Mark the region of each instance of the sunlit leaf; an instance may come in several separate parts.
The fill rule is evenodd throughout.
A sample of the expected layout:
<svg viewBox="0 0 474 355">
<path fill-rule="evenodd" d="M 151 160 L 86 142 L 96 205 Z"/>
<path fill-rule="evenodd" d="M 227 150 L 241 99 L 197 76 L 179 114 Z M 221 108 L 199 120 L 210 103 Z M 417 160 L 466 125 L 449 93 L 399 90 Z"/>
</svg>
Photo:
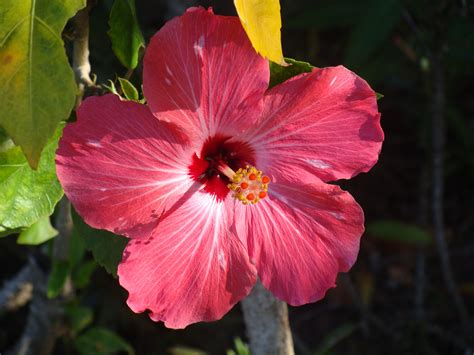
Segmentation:
<svg viewBox="0 0 474 355">
<path fill-rule="evenodd" d="M 281 43 L 281 26 L 280 5 L 279 0 L 233 0 L 241 22 L 253 46 L 258 53 L 272 61 L 281 65 L 285 65 Z"/>
<path fill-rule="evenodd" d="M 145 42 L 138 23 L 136 15 L 135 2 L 134 0 L 115 0 L 110 15 L 109 23 L 110 29 L 108 33 L 112 42 L 112 47 L 117 57 L 124 66 L 131 69 L 136 67 L 138 63 L 139 53 L 140 49 L 145 47 Z"/>
<path fill-rule="evenodd" d="M 116 95 L 120 95 L 119 94 L 117 90 L 113 81 L 109 79 L 108 82 L 109 82 L 108 86 L 107 84 L 103 84 L 103 88 L 104 87 L 111 93 L 112 93 Z"/>
<path fill-rule="evenodd" d="M 63 191 L 57 179 L 55 169 L 55 152 L 60 135 L 62 131 L 63 125 L 60 125 L 56 131 L 55 135 L 50 139 L 43 152 L 36 171 L 31 169 L 26 160 L 19 147 L 14 146 L 6 151 L 0 151 L 0 233 L 9 229 L 16 229 L 22 227 L 29 227 L 41 218 L 52 214 L 55 206 L 62 196 Z"/>
<path fill-rule="evenodd" d="M 122 351 L 131 355 L 135 354 L 133 349 L 126 341 L 116 334 L 107 329 L 99 327 L 95 327 L 90 329 L 76 339 L 75 346 L 80 355 L 89 355 L 94 354 L 98 355 L 115 354 Z"/>
<path fill-rule="evenodd" d="M 57 235 L 58 231 L 52 227 L 49 216 L 43 216 L 35 223 L 26 229 L 21 232 L 17 240 L 17 244 L 37 245 L 45 242 L 51 239 Z"/>
<path fill-rule="evenodd" d="M 14 234 L 18 234 L 21 233 L 22 229 L 22 228 L 13 229 L 9 229 L 1 230 L 2 227 L 0 225 L 0 238 L 6 237 Z"/>
<path fill-rule="evenodd" d="M 240 338 L 236 337 L 235 339 L 234 337 L 234 344 L 235 350 L 229 350 L 227 351 L 227 355 L 250 355 L 250 350 L 248 345 L 243 342 Z"/>
<path fill-rule="evenodd" d="M 0 124 L 17 145 L 21 147 L 31 166 L 36 168 L 43 148 L 54 133 L 59 122 L 68 118 L 75 101 L 76 89 L 73 72 L 68 61 L 61 36 L 62 31 L 67 21 L 81 8 L 85 6 L 86 0 L 1 0 L 0 8 Z"/>
<path fill-rule="evenodd" d="M 118 78 L 124 97 L 128 100 L 134 101 L 138 101 L 139 99 L 139 95 L 138 91 L 132 83 L 126 79 L 122 78 Z"/>
<path fill-rule="evenodd" d="M 270 88 L 285 81 L 294 76 L 307 72 L 311 72 L 314 67 L 310 64 L 306 62 L 300 61 L 295 60 L 290 58 L 285 58 L 285 60 L 288 64 L 288 66 L 281 66 L 274 63 L 270 62 L 270 82 L 269 86 Z"/>
</svg>

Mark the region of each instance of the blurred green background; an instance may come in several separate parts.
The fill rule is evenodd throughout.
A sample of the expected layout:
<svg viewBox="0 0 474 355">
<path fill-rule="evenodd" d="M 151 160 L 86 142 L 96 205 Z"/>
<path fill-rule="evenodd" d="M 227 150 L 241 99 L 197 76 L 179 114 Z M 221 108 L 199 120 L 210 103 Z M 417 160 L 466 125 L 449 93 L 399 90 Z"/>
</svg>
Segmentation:
<svg viewBox="0 0 474 355">
<path fill-rule="evenodd" d="M 358 262 L 349 274 L 340 275 L 337 288 L 330 290 L 323 301 L 290 310 L 290 320 L 297 354 L 307 355 L 450 354 L 473 354 L 474 348 L 474 170 L 474 2 L 467 0 L 440 1 L 436 0 L 282 0 L 282 39 L 285 56 L 308 62 L 318 67 L 343 64 L 367 80 L 374 90 L 384 95 L 379 104 L 386 138 L 379 163 L 368 173 L 340 183 L 361 203 L 366 215 L 366 229 Z M 53 354 L 98 353 L 168 354 L 182 355 L 203 354 L 225 354 L 229 349 L 243 355 L 246 347 L 233 339 L 246 339 L 241 309 L 237 306 L 219 322 L 193 325 L 184 330 L 169 330 L 141 315 L 133 314 L 125 304 L 126 293 L 112 276 L 90 261 L 89 268 L 82 272 L 82 283 L 74 298 L 68 301 L 64 324 L 69 324 L 54 347 Z M 127 71 L 114 56 L 107 30 L 112 0 L 99 0 L 91 12 L 91 65 L 99 83 L 125 75 Z M 232 1 L 136 0 L 139 23 L 147 41 L 169 18 L 179 14 L 190 5 L 212 6 L 217 14 L 236 15 Z M 8 280 L 33 256 L 42 269 L 49 271 L 51 262 L 38 248 L 17 245 L 14 238 L 2 238 L 0 242 L 0 281 Z M 22 333 L 28 318 L 28 307 L 22 307 L 17 312 L 0 314 L 0 352 L 13 346 Z M 141 67 L 132 74 L 131 81 L 140 85 Z"/>
</svg>

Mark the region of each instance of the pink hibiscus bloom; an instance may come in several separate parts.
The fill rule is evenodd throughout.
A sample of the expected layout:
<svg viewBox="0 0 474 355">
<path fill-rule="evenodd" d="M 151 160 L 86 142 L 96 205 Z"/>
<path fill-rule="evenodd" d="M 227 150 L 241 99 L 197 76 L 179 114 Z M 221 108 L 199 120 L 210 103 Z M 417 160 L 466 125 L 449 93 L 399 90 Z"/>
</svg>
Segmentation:
<svg viewBox="0 0 474 355">
<path fill-rule="evenodd" d="M 327 182 L 348 178 L 370 169 L 377 161 L 383 139 L 375 93 L 363 79 L 341 66 L 321 69 L 295 77 L 269 90 L 269 63 L 255 52 L 237 18 L 219 16 L 200 8 L 194 8 L 169 22 L 153 37 L 145 55 L 143 80 L 148 106 L 123 100 L 113 95 L 89 98 L 78 108 L 78 121 L 66 127 L 57 152 L 57 172 L 66 194 L 87 224 L 130 237 L 118 272 L 120 284 L 129 292 L 128 304 L 135 313 L 149 310 L 151 318 L 173 328 L 182 328 L 194 322 L 219 319 L 250 292 L 258 276 L 265 287 L 292 306 L 320 300 L 329 288 L 334 287 L 338 272 L 348 270 L 355 262 L 363 228 L 363 212 L 350 194 Z"/>
</svg>

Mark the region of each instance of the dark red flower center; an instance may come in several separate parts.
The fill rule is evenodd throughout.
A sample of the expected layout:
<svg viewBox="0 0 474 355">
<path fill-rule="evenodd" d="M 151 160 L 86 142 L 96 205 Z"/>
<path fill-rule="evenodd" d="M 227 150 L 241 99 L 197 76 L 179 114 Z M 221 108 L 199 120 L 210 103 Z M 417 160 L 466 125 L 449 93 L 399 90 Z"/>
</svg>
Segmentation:
<svg viewBox="0 0 474 355">
<path fill-rule="evenodd" d="M 228 184 L 230 183 L 229 178 L 222 173 L 221 166 L 227 166 L 235 171 L 248 165 L 255 165 L 255 152 L 247 142 L 231 140 L 232 137 L 217 135 L 207 139 L 203 145 L 200 154 L 194 154 L 192 163 L 189 168 L 189 174 L 194 180 L 202 183 L 206 192 L 216 195 L 217 199 L 222 200 L 226 197 L 229 192 Z"/>
</svg>

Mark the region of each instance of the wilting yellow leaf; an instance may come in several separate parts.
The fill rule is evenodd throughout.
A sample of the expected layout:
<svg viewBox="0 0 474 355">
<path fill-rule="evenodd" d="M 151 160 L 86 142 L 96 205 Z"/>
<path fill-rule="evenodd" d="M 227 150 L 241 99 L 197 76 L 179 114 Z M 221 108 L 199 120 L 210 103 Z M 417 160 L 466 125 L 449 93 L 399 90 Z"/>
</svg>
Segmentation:
<svg viewBox="0 0 474 355">
<path fill-rule="evenodd" d="M 280 7 L 279 0 L 233 0 L 242 24 L 256 51 L 270 60 L 281 65 L 285 65 L 281 44 L 281 26 Z"/>
</svg>

